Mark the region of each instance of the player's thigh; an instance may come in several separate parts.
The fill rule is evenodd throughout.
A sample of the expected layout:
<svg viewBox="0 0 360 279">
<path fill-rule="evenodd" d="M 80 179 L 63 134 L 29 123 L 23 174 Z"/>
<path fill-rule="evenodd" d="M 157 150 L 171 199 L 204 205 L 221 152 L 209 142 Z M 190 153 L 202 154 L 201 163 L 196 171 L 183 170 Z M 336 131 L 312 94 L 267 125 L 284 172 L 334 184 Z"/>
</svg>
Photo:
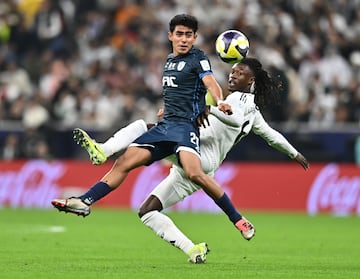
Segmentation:
<svg viewBox="0 0 360 279">
<path fill-rule="evenodd" d="M 127 149 L 116 161 L 114 165 L 114 169 L 115 168 L 126 170 L 130 170 L 147 164 L 151 159 L 151 153 L 148 149 L 140 147 L 135 146 L 131 146 L 127 148 Z"/>
<path fill-rule="evenodd" d="M 194 175 L 198 175 L 202 173 L 203 173 L 200 157 L 196 152 L 189 151 L 185 150 L 180 150 L 178 154 L 179 159 L 184 171 L 187 176 L 191 178 Z"/>
</svg>

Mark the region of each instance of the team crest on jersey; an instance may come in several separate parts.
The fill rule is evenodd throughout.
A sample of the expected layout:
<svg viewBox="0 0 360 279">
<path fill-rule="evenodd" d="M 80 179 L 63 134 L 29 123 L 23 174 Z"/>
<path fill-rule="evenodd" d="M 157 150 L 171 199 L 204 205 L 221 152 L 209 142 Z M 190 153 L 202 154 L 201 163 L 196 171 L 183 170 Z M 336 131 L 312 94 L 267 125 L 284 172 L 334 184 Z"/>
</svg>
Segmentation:
<svg viewBox="0 0 360 279">
<path fill-rule="evenodd" d="M 183 71 L 181 70 L 185 67 L 186 63 L 185 61 L 180 61 L 177 66 L 177 70 L 179 71 Z"/>
</svg>

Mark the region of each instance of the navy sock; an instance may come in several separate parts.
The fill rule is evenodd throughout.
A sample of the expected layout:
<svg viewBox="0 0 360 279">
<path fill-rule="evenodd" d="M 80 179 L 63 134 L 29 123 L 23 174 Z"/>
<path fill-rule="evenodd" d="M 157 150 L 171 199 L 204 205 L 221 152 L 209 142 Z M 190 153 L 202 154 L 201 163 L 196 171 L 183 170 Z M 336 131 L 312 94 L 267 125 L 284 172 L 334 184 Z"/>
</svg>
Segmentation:
<svg viewBox="0 0 360 279">
<path fill-rule="evenodd" d="M 95 202 L 105 196 L 112 191 L 112 190 L 107 183 L 103 182 L 98 182 L 92 186 L 86 193 L 81 196 L 80 197 L 83 202 L 89 205 L 93 204 Z"/>
<path fill-rule="evenodd" d="M 219 199 L 215 201 L 218 206 L 224 211 L 231 221 L 234 224 L 239 221 L 242 217 L 239 212 L 238 213 L 231 201 L 228 197 L 226 193 L 224 193 L 224 195 Z"/>
</svg>

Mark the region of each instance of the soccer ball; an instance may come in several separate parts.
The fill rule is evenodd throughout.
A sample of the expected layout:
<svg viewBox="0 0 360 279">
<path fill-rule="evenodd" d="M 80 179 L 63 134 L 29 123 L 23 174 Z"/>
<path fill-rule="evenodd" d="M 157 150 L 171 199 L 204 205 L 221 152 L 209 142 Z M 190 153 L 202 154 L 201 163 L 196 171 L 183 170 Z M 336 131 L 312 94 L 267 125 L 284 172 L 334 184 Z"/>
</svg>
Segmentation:
<svg viewBox="0 0 360 279">
<path fill-rule="evenodd" d="M 239 62 L 248 55 L 249 47 L 249 41 L 245 35 L 241 32 L 237 30 L 227 30 L 220 34 L 216 40 L 216 52 L 220 59 L 225 62 L 230 64 L 234 64 Z"/>
</svg>

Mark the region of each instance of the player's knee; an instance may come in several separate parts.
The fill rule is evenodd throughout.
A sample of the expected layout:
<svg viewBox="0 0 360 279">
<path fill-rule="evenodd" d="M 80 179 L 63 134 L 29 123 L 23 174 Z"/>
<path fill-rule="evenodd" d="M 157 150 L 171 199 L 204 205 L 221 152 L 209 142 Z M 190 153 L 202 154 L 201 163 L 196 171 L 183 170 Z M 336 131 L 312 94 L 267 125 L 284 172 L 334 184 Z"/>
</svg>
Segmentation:
<svg viewBox="0 0 360 279">
<path fill-rule="evenodd" d="M 114 162 L 113 168 L 115 171 L 128 172 L 135 168 L 136 168 L 137 165 L 130 160 L 129 160 L 125 154 L 122 155 L 116 159 L 115 164 Z"/>
<path fill-rule="evenodd" d="M 200 184 L 199 182 L 202 181 L 202 176 L 205 175 L 201 172 L 195 171 L 190 171 L 186 173 L 188 177 L 191 181 L 195 183 Z"/>
<path fill-rule="evenodd" d="M 123 155 L 119 157 L 115 160 L 113 167 L 115 169 L 120 169 L 125 168 L 125 162 L 126 162 L 123 157 Z"/>
</svg>

